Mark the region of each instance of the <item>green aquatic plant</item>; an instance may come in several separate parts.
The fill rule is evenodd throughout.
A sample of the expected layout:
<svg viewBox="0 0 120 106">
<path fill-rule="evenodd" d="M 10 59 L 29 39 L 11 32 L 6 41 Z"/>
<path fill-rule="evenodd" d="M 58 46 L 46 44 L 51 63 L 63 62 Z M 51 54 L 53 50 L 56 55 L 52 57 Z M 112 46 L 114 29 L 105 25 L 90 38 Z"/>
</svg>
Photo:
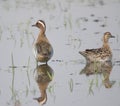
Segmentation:
<svg viewBox="0 0 120 106">
<path fill-rule="evenodd" d="M 88 0 L 88 5 L 91 6 L 95 6 L 96 4 L 96 0 Z"/>
<path fill-rule="evenodd" d="M 97 75 L 98 71 L 98 68 L 97 64 L 98 64 L 95 60 L 94 62 L 94 71 Z"/>
<path fill-rule="evenodd" d="M 73 49 L 77 49 L 80 48 L 81 44 L 81 41 L 79 37 L 78 36 L 74 36 L 70 35 L 68 37 L 68 41 L 66 42 L 69 42 L 65 45 L 71 46 Z"/>
<path fill-rule="evenodd" d="M 94 95 L 93 87 L 95 87 L 99 89 L 99 88 L 101 84 L 99 86 L 99 81 L 98 74 L 95 74 L 95 77 L 90 80 L 89 81 L 89 95 L 92 95 L 90 94 Z"/>
<path fill-rule="evenodd" d="M 47 74 L 50 80 L 54 79 L 53 78 L 53 74 L 52 74 L 48 71 L 47 70 Z"/>
<path fill-rule="evenodd" d="M 10 39 L 14 40 L 15 38 L 13 34 L 12 27 L 9 27 L 7 28 L 10 34 L 10 37 L 8 37 L 8 41 Z"/>
<path fill-rule="evenodd" d="M 94 79 L 92 79 L 89 83 L 89 94 L 93 94 L 94 96 L 93 87 L 94 83 Z"/>
<path fill-rule="evenodd" d="M 30 19 L 26 22 L 26 26 L 29 27 L 31 24 L 31 19 Z"/>
<path fill-rule="evenodd" d="M 69 85 L 70 90 L 72 93 L 74 85 L 73 83 L 73 79 L 71 78 L 68 83 Z"/>
<path fill-rule="evenodd" d="M 3 31 L 2 30 L 1 25 L 0 27 L 0 39 L 1 41 Z"/>
<path fill-rule="evenodd" d="M 49 93 L 52 94 L 54 91 L 54 85 L 49 85 L 48 88 L 47 88 Z"/>
<path fill-rule="evenodd" d="M 72 29 L 72 18 L 71 14 L 66 14 L 69 16 L 64 15 L 64 25 L 65 29 L 69 28 Z"/>
<path fill-rule="evenodd" d="M 101 70 L 99 70 L 99 66 L 101 66 L 101 62 L 95 61 L 94 62 L 94 70 L 93 70 L 96 74 L 100 73 Z"/>
<path fill-rule="evenodd" d="M 21 22 L 17 25 L 17 29 L 20 35 L 20 47 L 22 48 L 24 44 L 24 38 L 25 40 L 24 32 L 25 34 L 24 27 L 24 23 Z"/>
<path fill-rule="evenodd" d="M 116 40 L 118 44 L 119 41 L 119 35 L 116 35 Z"/>
<path fill-rule="evenodd" d="M 70 13 L 69 15 L 68 22 L 70 29 L 72 29 L 72 17 Z"/>
<path fill-rule="evenodd" d="M 47 89 L 51 96 L 52 98 L 53 96 L 54 102 L 56 98 L 54 89 L 55 87 L 55 83 L 54 83 L 50 85 L 49 85 Z"/>
<path fill-rule="evenodd" d="M 24 23 L 22 22 L 18 23 L 17 28 L 18 31 L 20 36 L 20 41 L 19 39 L 20 43 L 20 44 L 21 49 L 24 45 L 25 43 L 25 39 L 27 42 L 29 47 L 31 45 L 30 42 L 30 35 L 33 35 L 30 29 L 29 29 L 31 26 L 31 19 L 30 19 Z"/>
<path fill-rule="evenodd" d="M 13 53 L 11 53 L 11 55 L 12 67 L 11 66 L 12 70 L 13 77 L 12 86 L 14 81 L 14 76 L 15 70 L 14 72 L 15 67 L 14 62 Z"/>
<path fill-rule="evenodd" d="M 30 85 L 30 79 L 29 74 L 30 62 L 30 55 L 28 59 L 27 70 L 26 69 L 28 81 L 29 87 Z"/>
<path fill-rule="evenodd" d="M 33 36 L 32 32 L 29 32 L 31 31 L 27 28 L 25 28 L 25 33 L 28 45 L 28 46 L 32 45 L 30 43 L 30 36 Z"/>
<path fill-rule="evenodd" d="M 13 30 L 12 26 L 9 26 L 7 29 L 9 33 L 9 37 L 8 35 L 7 40 L 13 40 L 14 42 L 14 46 L 16 46 L 16 42 L 17 42 L 15 35 L 13 32 Z"/>
<path fill-rule="evenodd" d="M 24 40 L 23 35 L 20 39 L 20 46 L 22 49 L 24 42 Z"/>
<path fill-rule="evenodd" d="M 65 30 L 67 28 L 67 24 L 66 17 L 64 17 L 64 24 Z"/>
<path fill-rule="evenodd" d="M 29 89 L 27 85 L 26 88 L 26 92 L 25 90 L 26 96 L 27 97 L 29 93 Z"/>
<path fill-rule="evenodd" d="M 16 94 L 14 88 L 14 84 L 15 72 L 15 67 L 14 62 L 13 53 L 11 53 L 11 57 L 12 67 L 11 65 L 12 71 L 12 85 L 11 89 L 13 97 L 15 97 Z"/>
<path fill-rule="evenodd" d="M 77 26 L 79 29 L 81 24 L 81 19 L 79 17 L 78 20 L 77 18 L 75 22 Z"/>
<path fill-rule="evenodd" d="M 98 87 L 98 81 L 99 83 L 98 79 L 98 75 L 96 74 L 95 80 L 96 84 L 95 82 L 96 87 Z"/>
</svg>

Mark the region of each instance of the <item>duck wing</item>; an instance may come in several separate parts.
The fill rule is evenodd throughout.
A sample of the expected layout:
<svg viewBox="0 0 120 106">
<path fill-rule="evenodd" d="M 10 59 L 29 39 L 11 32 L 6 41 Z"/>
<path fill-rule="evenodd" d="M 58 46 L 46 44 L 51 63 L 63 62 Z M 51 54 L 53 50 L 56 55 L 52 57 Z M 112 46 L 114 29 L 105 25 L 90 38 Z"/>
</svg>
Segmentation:
<svg viewBox="0 0 120 106">
<path fill-rule="evenodd" d="M 36 47 L 37 53 L 45 56 L 49 56 L 53 54 L 53 49 L 51 45 L 47 42 L 46 42 L 40 41 L 42 42 L 36 43 Z"/>
<path fill-rule="evenodd" d="M 99 48 L 97 49 L 87 49 L 84 51 L 80 51 L 79 53 L 85 57 L 88 58 L 90 57 L 88 56 L 93 57 L 97 57 L 101 55 L 102 53 L 103 55 L 103 48 Z"/>
<path fill-rule="evenodd" d="M 84 51 L 88 54 L 97 54 L 103 52 L 103 49 L 101 48 L 97 48 L 99 49 L 87 49 Z"/>
</svg>

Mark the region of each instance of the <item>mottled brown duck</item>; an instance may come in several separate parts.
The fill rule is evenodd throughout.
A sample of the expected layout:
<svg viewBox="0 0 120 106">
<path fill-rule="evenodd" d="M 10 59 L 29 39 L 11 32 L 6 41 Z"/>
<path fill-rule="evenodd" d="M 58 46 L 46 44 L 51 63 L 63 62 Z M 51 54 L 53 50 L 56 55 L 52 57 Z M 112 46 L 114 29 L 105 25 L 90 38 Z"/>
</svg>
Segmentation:
<svg viewBox="0 0 120 106">
<path fill-rule="evenodd" d="M 33 51 L 35 58 L 37 62 L 38 64 L 38 62 L 42 62 L 46 63 L 50 60 L 53 55 L 53 48 L 46 36 L 45 32 L 46 30 L 46 26 L 44 21 L 43 20 L 39 20 L 35 23 L 37 24 L 31 25 L 34 26 L 40 29 L 40 32 L 39 32 L 37 40 L 34 42 L 33 47 Z"/>
<path fill-rule="evenodd" d="M 112 53 L 111 49 L 109 45 L 109 41 L 108 43 L 110 37 L 111 38 L 115 38 L 115 36 L 112 36 L 110 32 L 106 32 L 105 34 L 104 32 L 103 40 L 103 44 L 101 48 L 93 49 L 87 49 L 84 51 L 80 51 L 79 53 L 85 57 L 88 63 L 89 62 L 95 62 L 99 61 L 103 62 L 107 61 L 111 61 L 112 57 Z"/>
</svg>

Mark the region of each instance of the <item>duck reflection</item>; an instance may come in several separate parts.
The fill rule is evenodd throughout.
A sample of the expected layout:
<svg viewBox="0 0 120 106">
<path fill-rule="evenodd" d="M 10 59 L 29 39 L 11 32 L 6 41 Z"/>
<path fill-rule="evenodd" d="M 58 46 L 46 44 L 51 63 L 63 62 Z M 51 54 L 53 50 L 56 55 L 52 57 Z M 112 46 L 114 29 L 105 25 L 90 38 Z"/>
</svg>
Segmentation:
<svg viewBox="0 0 120 106">
<path fill-rule="evenodd" d="M 42 105 L 46 103 L 47 99 L 47 95 L 46 90 L 50 82 L 51 80 L 52 82 L 53 76 L 53 70 L 50 66 L 46 64 L 44 64 L 37 66 L 37 67 L 35 71 L 35 79 L 38 85 L 41 95 L 40 97 L 34 98 L 34 100 L 37 100 L 40 105 Z"/>
<path fill-rule="evenodd" d="M 86 74 L 87 76 L 95 74 L 102 74 L 104 78 L 103 83 L 106 88 L 111 88 L 112 86 L 115 82 L 114 81 L 110 81 L 109 79 L 112 68 L 112 62 L 110 61 L 106 62 L 102 63 L 104 62 L 99 62 L 87 63 L 85 67 L 83 68 L 85 69 L 81 69 L 83 70 L 79 73 L 82 74 Z"/>
</svg>

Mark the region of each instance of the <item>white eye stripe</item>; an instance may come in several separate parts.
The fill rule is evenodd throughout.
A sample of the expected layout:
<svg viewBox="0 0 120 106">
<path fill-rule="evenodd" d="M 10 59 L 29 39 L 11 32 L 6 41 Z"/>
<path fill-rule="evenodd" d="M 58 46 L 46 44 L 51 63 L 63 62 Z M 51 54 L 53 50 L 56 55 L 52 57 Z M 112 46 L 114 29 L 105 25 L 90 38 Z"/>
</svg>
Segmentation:
<svg viewBox="0 0 120 106">
<path fill-rule="evenodd" d="M 45 27 L 44 23 L 40 21 L 37 22 L 39 23 L 44 27 Z"/>
</svg>

